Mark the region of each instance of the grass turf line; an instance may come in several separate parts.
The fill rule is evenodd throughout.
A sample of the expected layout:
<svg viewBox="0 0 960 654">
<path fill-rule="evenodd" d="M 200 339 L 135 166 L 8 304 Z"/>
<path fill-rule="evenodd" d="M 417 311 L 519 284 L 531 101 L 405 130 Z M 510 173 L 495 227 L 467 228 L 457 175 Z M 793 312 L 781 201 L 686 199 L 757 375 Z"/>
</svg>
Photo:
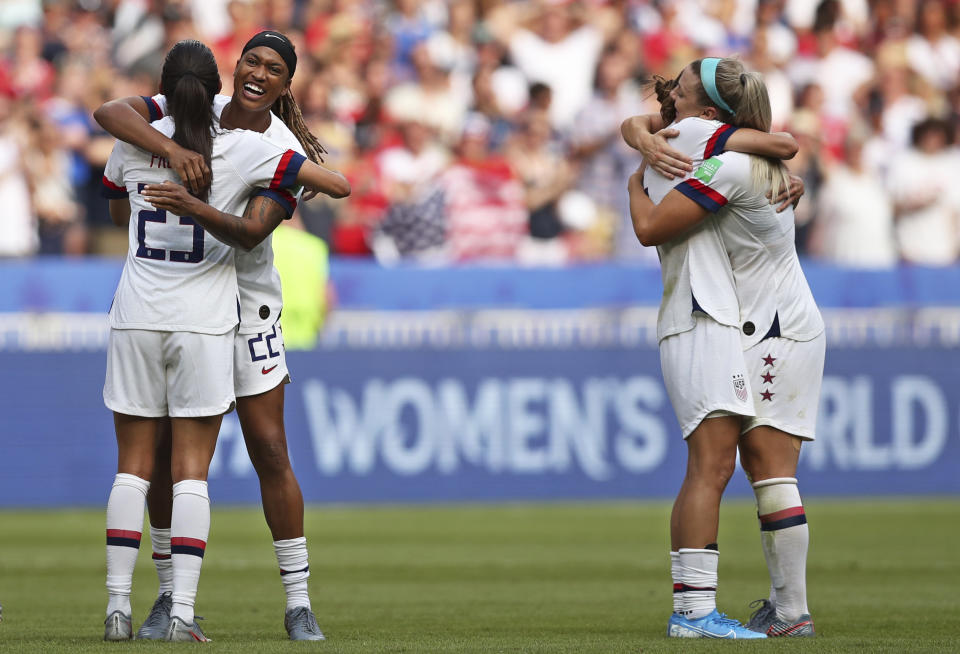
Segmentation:
<svg viewBox="0 0 960 654">
<path fill-rule="evenodd" d="M 210 652 L 287 652 L 304 646 L 330 652 L 698 652 L 738 651 L 871 653 L 876 652 L 957 652 L 960 610 L 954 598 L 960 571 L 954 548 L 960 532 L 960 500 L 846 500 L 807 499 L 811 532 L 808 593 L 819 636 L 815 639 L 739 642 L 668 640 L 664 635 L 670 600 L 667 524 L 670 506 L 664 503 L 608 503 L 418 507 L 311 507 L 306 520 L 311 557 L 311 593 L 318 620 L 330 640 L 307 645 L 288 642 L 282 626 L 283 594 L 267 529 L 258 509 L 215 508 L 196 608 L 213 642 L 203 647 Z M 148 642 L 108 643 L 101 642 L 105 603 L 103 510 L 0 511 L 0 600 L 4 611 L 0 631 L 0 652 L 92 652 L 180 648 L 184 645 Z M 765 596 L 768 584 L 752 503 L 726 502 L 721 516 L 720 609 L 741 620 L 748 617 L 748 601 Z M 156 586 L 146 531 L 134 584 L 134 627 L 140 624 L 154 599 Z"/>
</svg>

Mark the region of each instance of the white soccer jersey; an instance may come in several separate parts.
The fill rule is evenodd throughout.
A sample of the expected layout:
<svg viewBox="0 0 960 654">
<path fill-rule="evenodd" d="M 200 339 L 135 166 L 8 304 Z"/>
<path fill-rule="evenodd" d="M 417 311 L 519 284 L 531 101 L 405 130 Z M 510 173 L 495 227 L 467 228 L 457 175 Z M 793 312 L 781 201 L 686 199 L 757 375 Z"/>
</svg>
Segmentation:
<svg viewBox="0 0 960 654">
<path fill-rule="evenodd" d="M 190 218 L 177 216 L 153 208 L 139 193 L 143 185 L 178 180 L 165 160 L 124 142 L 117 142 L 104 172 L 105 195 L 109 197 L 128 197 L 131 207 L 129 230 L 129 251 L 110 313 L 111 326 L 115 328 L 169 331 L 189 331 L 214 334 L 227 332 L 238 323 L 237 290 L 234 250 L 209 234 Z M 257 133 L 244 130 L 218 130 L 214 141 L 211 163 L 213 183 L 208 200 L 212 206 L 227 213 L 241 214 L 251 194 L 260 189 L 276 186 L 276 192 L 289 194 L 286 184 L 305 159 Z M 153 124 L 155 128 L 169 137 L 174 133 L 173 119 L 165 118 Z"/>
<path fill-rule="evenodd" d="M 739 307 L 729 261 L 715 219 L 710 217 L 688 232 L 668 243 L 658 246 L 664 290 L 658 317 L 658 340 L 693 328 L 695 323 L 692 313 L 696 309 L 701 310 L 719 323 L 730 326 L 739 326 Z M 670 141 L 670 145 L 691 157 L 696 168 L 704 160 L 724 150 L 727 141 L 737 128 L 720 122 L 693 117 L 682 120 L 669 126 L 678 130 L 680 135 Z M 653 203 L 658 203 L 678 184 L 676 179 L 668 179 L 649 167 L 644 174 L 644 185 Z"/>
<path fill-rule="evenodd" d="M 239 333 L 252 334 L 268 331 L 271 325 L 276 322 L 282 309 L 282 292 L 279 274 L 273 264 L 272 234 L 269 234 L 262 242 L 249 251 L 237 250 L 235 260 L 240 302 L 240 320 Z M 302 192 L 302 187 L 293 187 L 301 161 L 295 167 L 291 167 L 282 175 L 252 195 L 267 195 L 279 203 L 286 210 L 288 219 L 293 214 Z M 271 111 L 271 123 L 263 134 L 263 138 L 285 149 L 305 157 L 303 147 L 286 125 Z M 158 117 L 164 115 L 167 109 L 165 96 L 158 95 L 151 98 L 143 97 L 150 108 L 152 120 L 155 111 Z M 230 96 L 216 95 L 214 103 L 214 111 L 218 118 L 223 109 L 231 100 Z"/>
<path fill-rule="evenodd" d="M 751 156 L 736 152 L 727 152 L 705 160 L 692 176 L 677 186 L 678 190 L 715 216 L 733 273 L 740 306 L 740 323 L 744 350 L 769 337 L 778 336 L 799 341 L 811 340 L 824 331 L 824 324 L 800 265 L 795 246 L 794 218 L 792 208 L 778 214 L 765 195 L 766 189 L 756 189 L 751 175 Z"/>
</svg>

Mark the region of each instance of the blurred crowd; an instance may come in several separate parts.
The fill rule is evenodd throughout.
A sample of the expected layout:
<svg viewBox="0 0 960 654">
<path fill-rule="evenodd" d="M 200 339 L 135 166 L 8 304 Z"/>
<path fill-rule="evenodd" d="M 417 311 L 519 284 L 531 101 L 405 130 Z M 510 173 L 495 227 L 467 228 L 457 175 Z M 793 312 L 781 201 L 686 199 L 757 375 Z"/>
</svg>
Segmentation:
<svg viewBox="0 0 960 654">
<path fill-rule="evenodd" d="M 0 14 L 0 256 L 119 254 L 126 250 L 126 234 L 112 227 L 98 185 L 113 142 L 93 121 L 91 112 L 111 97 L 155 94 L 164 54 L 178 39 L 197 38 L 213 47 L 229 94 L 233 68 L 243 44 L 260 29 L 274 28 L 291 36 L 300 57 L 292 88 L 309 126 L 330 153 L 325 163 L 349 176 L 354 192 L 347 201 L 313 200 L 297 209 L 303 224 L 339 255 L 436 264 L 487 261 L 540 265 L 615 259 L 656 261 L 656 252 L 638 245 L 628 222 L 626 182 L 639 160 L 621 141 L 618 125 L 629 115 L 658 111 L 647 84 L 653 74 L 675 77 L 686 63 L 701 56 L 736 56 L 765 75 L 773 106 L 774 130 L 792 131 L 802 148 L 788 166 L 805 180 L 806 192 L 797 212 L 799 250 L 808 256 L 844 265 L 881 268 L 903 261 L 926 265 L 953 265 L 960 251 L 960 149 L 955 145 L 960 119 L 960 5 L 956 0 L 429 0 L 3 0 Z"/>
</svg>

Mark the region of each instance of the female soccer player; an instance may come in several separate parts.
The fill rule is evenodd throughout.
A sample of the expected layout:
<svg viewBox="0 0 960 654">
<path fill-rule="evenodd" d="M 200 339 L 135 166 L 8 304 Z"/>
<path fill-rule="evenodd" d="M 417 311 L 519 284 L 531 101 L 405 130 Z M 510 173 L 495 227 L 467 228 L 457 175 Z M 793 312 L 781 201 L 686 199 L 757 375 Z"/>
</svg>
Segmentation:
<svg viewBox="0 0 960 654">
<path fill-rule="evenodd" d="M 159 418 L 169 415 L 172 429 L 171 617 L 163 637 L 167 640 L 207 640 L 194 621 L 193 607 L 209 528 L 209 506 L 206 477 L 223 414 L 234 406 L 233 355 L 237 289 L 233 249 L 210 236 L 189 216 L 171 216 L 147 202 L 144 187 L 173 179 L 167 160 L 119 141 L 107 163 L 103 180 L 115 221 L 128 220 L 130 248 L 110 312 L 111 329 L 104 394 L 105 403 L 114 413 L 118 447 L 118 470 L 107 506 L 107 584 L 109 595 L 104 639 L 121 640 L 132 638 L 129 597 L 142 524 L 145 499 L 154 465 L 155 439 Z M 170 102 L 170 117 L 158 124 L 157 129 L 180 146 L 198 152 L 217 183 L 203 192 L 205 200 L 229 213 L 238 213 L 250 194 L 280 178 L 274 192 L 291 193 L 284 182 L 295 176 L 305 159 L 251 132 L 217 130 L 211 104 L 221 85 L 211 50 L 197 41 L 181 41 L 168 52 L 161 78 L 161 89 Z"/>
<path fill-rule="evenodd" d="M 307 586 L 309 571 L 303 525 L 303 498 L 288 459 L 283 419 L 284 383 L 289 380 L 278 322 L 282 301 L 279 277 L 274 267 L 270 234 L 289 213 L 292 198 L 276 193 L 253 197 L 242 220 L 192 206 L 199 223 L 223 242 L 237 247 L 236 267 L 240 296 L 241 320 L 234 351 L 234 372 L 238 414 L 249 454 L 260 479 L 264 512 L 274 539 L 274 546 L 287 599 L 284 623 L 291 640 L 319 640 L 324 639 L 312 611 Z M 308 153 L 312 161 L 319 160 L 323 149 L 304 124 L 289 88 L 298 61 L 291 42 L 279 32 L 260 32 L 246 44 L 234 73 L 233 97 L 217 96 L 214 105 L 224 128 L 252 130 L 292 150 Z M 149 98 L 130 98 L 106 103 L 94 116 L 113 135 L 155 153 L 166 155 L 182 180 L 194 190 L 202 188 L 209 180 L 209 169 L 198 156 L 151 128 L 147 122 L 164 114 L 166 101 L 163 94 Z M 163 633 L 170 614 L 170 581 L 169 558 L 170 492 L 162 480 L 169 479 L 168 469 L 161 457 L 148 500 L 155 562 L 160 580 L 159 596 L 137 638 L 157 638 Z M 310 187 L 338 198 L 349 194 L 349 185 L 340 174 L 309 164 L 300 171 Z M 179 185 L 167 184 L 145 190 L 154 206 L 169 210 L 185 210 L 190 198 Z"/>
<path fill-rule="evenodd" d="M 666 246 L 691 230 L 714 229 L 728 259 L 709 262 L 714 275 L 733 275 L 737 304 L 737 322 L 746 373 L 734 372 L 728 381 L 737 395 L 753 401 L 753 414 L 716 407 L 731 413 L 703 421 L 688 435 L 689 467 L 671 518 L 674 558 L 675 611 L 667 633 L 675 636 L 720 637 L 710 623 L 715 607 L 717 553 L 715 545 L 720 497 L 734 469 L 737 448 L 756 495 L 764 550 L 770 570 L 772 594 L 747 626 L 769 636 L 813 636 L 814 630 L 806 604 L 805 571 L 808 531 L 795 476 L 801 441 L 813 439 L 824 356 L 823 322 L 800 267 L 795 248 L 792 208 L 778 214 L 768 201 L 789 184 L 782 162 L 730 151 L 720 154 L 707 153 L 693 175 L 654 203 L 644 188 L 657 175 L 638 171 L 629 181 L 631 212 L 638 238 L 646 245 Z M 671 94 L 679 118 L 719 119 L 767 132 L 770 125 L 770 103 L 761 76 L 745 71 L 737 60 L 708 58 L 686 66 Z M 718 334 L 702 340 L 680 333 L 661 341 L 661 360 L 669 394 L 679 416 L 686 402 L 675 382 L 684 374 L 677 366 L 693 367 L 699 376 L 714 371 L 716 358 L 703 357 L 707 343 L 714 354 L 721 337 L 729 342 L 734 333 L 728 321 L 726 329 L 711 328 Z M 697 322 L 721 324 L 708 309 Z M 688 126 L 682 121 L 675 125 L 682 137 Z M 712 428 L 707 436 L 700 429 L 709 423 Z M 741 637 L 738 627 L 730 625 L 730 630 Z M 721 375 L 707 385 L 724 381 Z"/>
</svg>

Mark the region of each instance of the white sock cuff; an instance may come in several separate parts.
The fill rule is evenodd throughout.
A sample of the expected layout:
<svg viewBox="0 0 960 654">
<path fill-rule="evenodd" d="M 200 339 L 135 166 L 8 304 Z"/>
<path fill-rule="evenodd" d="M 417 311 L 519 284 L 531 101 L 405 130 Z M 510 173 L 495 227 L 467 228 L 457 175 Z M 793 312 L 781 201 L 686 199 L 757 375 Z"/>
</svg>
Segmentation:
<svg viewBox="0 0 960 654">
<path fill-rule="evenodd" d="M 272 542 L 275 548 L 278 552 L 307 545 L 305 535 L 297 538 L 279 540 Z"/>
<path fill-rule="evenodd" d="M 763 480 L 752 483 L 752 488 L 757 489 L 775 485 L 788 484 L 797 485 L 799 481 L 795 478 L 772 478 Z"/>
<path fill-rule="evenodd" d="M 126 486 L 131 487 L 141 492 L 145 496 L 150 486 L 150 482 L 134 475 L 126 473 L 117 473 L 112 486 Z"/>
<path fill-rule="evenodd" d="M 703 554 L 712 555 L 718 557 L 720 552 L 716 549 L 706 549 L 684 548 L 680 548 L 677 552 L 678 555 L 691 554 Z"/>
<path fill-rule="evenodd" d="M 171 536 L 171 528 L 157 528 L 152 525 L 150 527 L 150 532 L 152 547 L 153 551 L 159 554 L 170 554 Z"/>
<path fill-rule="evenodd" d="M 209 501 L 208 489 L 208 485 L 206 481 L 190 479 L 187 479 L 173 484 L 173 496 L 184 494 L 196 495 Z"/>
</svg>

